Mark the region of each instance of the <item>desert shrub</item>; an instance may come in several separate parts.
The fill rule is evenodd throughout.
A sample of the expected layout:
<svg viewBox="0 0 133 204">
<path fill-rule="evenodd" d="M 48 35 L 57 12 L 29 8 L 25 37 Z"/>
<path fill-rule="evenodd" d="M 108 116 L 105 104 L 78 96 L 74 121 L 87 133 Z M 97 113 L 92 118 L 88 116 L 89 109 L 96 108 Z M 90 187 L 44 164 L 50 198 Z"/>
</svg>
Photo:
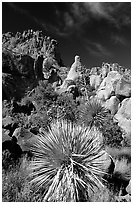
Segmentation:
<svg viewBox="0 0 133 204">
<path fill-rule="evenodd" d="M 10 102 L 6 100 L 3 100 L 2 103 L 2 118 L 7 117 L 5 116 L 10 115 L 11 117 L 12 111 L 12 106 Z"/>
<path fill-rule="evenodd" d="M 30 162 L 26 158 L 22 158 L 19 163 L 14 166 L 12 166 L 6 170 L 3 169 L 2 172 L 2 201 L 5 202 L 37 202 L 42 201 L 42 194 L 41 190 L 35 193 L 34 186 L 31 186 L 30 182 L 28 177 L 31 172 L 30 171 L 28 167 Z"/>
<path fill-rule="evenodd" d="M 119 127 L 117 123 L 114 122 L 112 117 L 108 117 L 108 119 L 104 125 L 103 123 L 103 127 L 102 125 L 101 130 L 103 134 L 104 142 L 105 146 L 114 147 L 118 147 L 118 148 L 122 146 L 121 141 L 123 140 L 122 135 L 122 131 L 120 127 Z"/>
<path fill-rule="evenodd" d="M 2 150 L 2 168 L 6 170 L 11 168 L 15 165 L 14 160 L 11 154 L 8 150 L 4 150 L 3 152 Z"/>
<path fill-rule="evenodd" d="M 36 114 L 32 114 L 30 117 L 29 122 L 29 126 L 32 127 L 38 127 L 38 128 L 42 127 L 46 130 L 48 130 L 48 126 L 49 126 L 52 120 L 49 116 L 46 111 L 41 111 L 43 112 L 37 112 Z"/>
<path fill-rule="evenodd" d="M 97 189 L 95 190 L 93 196 L 92 194 L 89 200 L 89 202 L 117 202 L 118 200 L 116 196 L 113 191 L 113 190 L 110 189 L 105 186 L 103 187 L 102 187 L 99 189 Z"/>
<path fill-rule="evenodd" d="M 81 201 L 88 201 L 89 197 L 96 187 L 102 186 L 102 177 L 104 173 L 102 169 L 102 165 L 104 165 L 104 161 L 102 159 L 97 162 L 98 158 L 102 157 L 103 153 L 101 144 L 99 141 L 99 137 L 101 133 L 94 129 L 85 128 L 63 121 L 57 122 L 50 125 L 49 132 L 44 132 L 38 136 L 35 144 L 33 144 L 32 150 L 35 156 L 35 158 L 31 163 L 30 167 L 32 171 L 31 177 L 31 181 L 36 187 L 38 189 L 43 187 L 45 191 L 43 201 Z"/>
<path fill-rule="evenodd" d="M 3 185 L 2 190 L 2 198 L 5 203 L 6 201 L 11 202 L 18 201 L 21 193 L 23 188 L 23 191 L 26 186 L 28 187 L 28 182 L 26 178 L 27 176 L 28 170 L 27 172 L 26 166 L 21 165 L 21 169 L 19 165 L 19 164 L 14 167 L 10 168 L 11 169 L 7 171 L 3 170 L 2 173 L 2 181 Z M 25 198 L 28 202 L 28 195 L 26 195 L 27 194 L 29 194 L 28 190 L 27 193 L 25 190 Z"/>
<path fill-rule="evenodd" d="M 12 52 L 10 52 L 6 50 L 6 52 L 5 50 L 2 54 L 2 72 L 6 73 L 10 73 L 10 74 L 16 71 L 16 68 L 14 64 L 13 55 L 10 53 Z"/>
<path fill-rule="evenodd" d="M 54 89 L 51 84 L 50 84 L 46 81 L 40 81 L 38 86 L 36 87 L 35 92 L 36 93 L 33 93 L 31 97 L 33 102 L 33 100 L 34 100 L 39 108 L 40 110 L 44 108 L 46 108 L 46 109 L 50 107 L 48 106 L 51 106 L 56 100 L 58 95 L 57 94 L 54 90 Z"/>
<path fill-rule="evenodd" d="M 78 111 L 77 107 L 78 107 L 76 103 L 73 99 L 73 96 L 72 95 L 67 93 L 62 93 L 64 94 L 59 95 L 56 101 L 56 103 L 55 103 L 58 116 L 57 117 L 61 118 L 59 119 L 64 119 L 68 121 L 75 122 L 77 121 L 78 117 Z"/>
</svg>

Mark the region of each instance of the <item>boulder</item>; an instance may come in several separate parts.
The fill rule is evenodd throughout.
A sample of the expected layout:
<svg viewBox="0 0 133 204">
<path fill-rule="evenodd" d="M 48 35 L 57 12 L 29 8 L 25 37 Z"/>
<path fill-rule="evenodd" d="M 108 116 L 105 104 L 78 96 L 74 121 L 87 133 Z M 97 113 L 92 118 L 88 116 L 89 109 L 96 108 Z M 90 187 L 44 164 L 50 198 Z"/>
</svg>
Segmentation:
<svg viewBox="0 0 133 204">
<path fill-rule="evenodd" d="M 9 131 L 7 130 L 2 129 L 2 142 L 12 139 L 11 138 L 9 135 Z"/>
<path fill-rule="evenodd" d="M 127 187 L 126 188 L 127 193 L 130 195 L 131 195 L 131 179 Z"/>
<path fill-rule="evenodd" d="M 107 86 L 106 85 L 105 89 L 98 90 L 96 94 L 97 98 L 101 100 L 105 101 L 111 97 L 111 95 L 114 95 L 114 90 L 112 85 L 111 84 Z"/>
<path fill-rule="evenodd" d="M 106 100 L 110 98 L 112 94 L 113 96 L 115 93 L 115 89 L 117 81 L 121 78 L 121 75 L 116 71 L 110 71 L 107 76 L 108 77 L 105 77 L 100 85 L 100 86 L 97 91 L 97 97 L 102 100 Z"/>
<path fill-rule="evenodd" d="M 114 118 L 117 122 L 118 120 L 118 124 L 123 130 L 124 132 L 125 130 L 125 134 L 126 132 L 128 136 L 131 135 L 131 98 L 127 98 L 123 100 L 121 106 L 118 111 L 117 114 L 115 114 Z"/>
<path fill-rule="evenodd" d="M 120 105 L 120 101 L 119 100 L 116 96 L 112 96 L 111 98 L 107 100 L 104 104 L 104 107 L 109 110 L 110 110 L 112 115 L 115 115 L 118 110 Z"/>
<path fill-rule="evenodd" d="M 126 77 L 122 76 L 118 82 L 117 83 L 115 91 L 115 95 L 127 97 L 130 97 L 131 95 L 131 82 L 128 78 L 127 80 Z"/>
<path fill-rule="evenodd" d="M 109 71 L 109 64 L 107 63 L 103 63 L 101 71 L 102 78 L 104 79 L 107 75 Z"/>
<path fill-rule="evenodd" d="M 100 75 L 91 75 L 90 78 L 90 86 L 94 88 L 96 90 L 97 90 L 101 83 L 102 79 Z"/>
<path fill-rule="evenodd" d="M 14 132 L 13 135 L 14 136 L 17 138 L 18 142 L 18 143 L 23 151 L 27 152 L 31 150 L 30 149 L 31 145 L 35 142 L 37 136 L 32 133 L 28 130 L 22 127 L 17 128 Z"/>
<path fill-rule="evenodd" d="M 6 116 L 6 117 L 2 119 L 2 127 L 5 128 L 5 127 L 14 123 L 14 119 L 10 116 Z"/>
<path fill-rule="evenodd" d="M 121 104 L 121 106 L 118 111 L 116 115 L 115 114 L 115 118 L 119 119 L 119 116 L 121 116 L 126 119 L 129 120 L 131 120 L 131 98 L 127 98 L 123 100 Z"/>
<path fill-rule="evenodd" d="M 66 83 L 66 81 L 74 81 L 80 77 L 81 75 L 79 71 L 78 70 L 81 66 L 80 57 L 79 56 L 75 56 L 75 61 L 72 65 L 67 75 L 67 78 L 66 78 L 61 86 L 61 88 L 65 88 L 64 87 Z"/>
</svg>

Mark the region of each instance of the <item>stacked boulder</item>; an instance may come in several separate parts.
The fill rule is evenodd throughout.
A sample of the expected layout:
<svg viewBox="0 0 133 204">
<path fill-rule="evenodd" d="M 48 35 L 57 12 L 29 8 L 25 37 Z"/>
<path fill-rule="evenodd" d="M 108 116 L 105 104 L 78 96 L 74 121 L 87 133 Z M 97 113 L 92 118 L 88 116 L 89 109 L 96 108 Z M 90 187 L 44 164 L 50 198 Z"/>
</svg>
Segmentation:
<svg viewBox="0 0 133 204">
<path fill-rule="evenodd" d="M 123 132 L 123 137 L 127 137 L 129 140 L 131 136 L 131 80 L 130 71 L 121 66 L 120 67 L 118 63 L 109 64 L 111 63 L 103 63 L 101 68 L 99 67 L 94 67 L 91 69 L 90 76 L 90 86 L 94 88 L 96 93 L 95 97 L 102 101 L 102 103 L 105 108 L 109 109 L 114 118 L 114 121 L 118 123 L 118 125 L 122 128 Z"/>
<path fill-rule="evenodd" d="M 61 86 L 59 86 L 56 90 L 57 93 L 60 94 L 64 93 L 65 92 L 72 93 L 73 95 L 73 99 L 76 99 L 76 96 L 77 98 L 80 94 L 77 86 L 76 85 L 76 80 L 81 77 L 82 77 L 82 75 L 80 71 L 79 71 L 81 68 L 81 64 L 80 57 L 76 55 L 75 58 L 75 60 L 73 64 L 72 64 L 70 69 L 68 73 L 66 78 L 64 80 Z"/>
</svg>

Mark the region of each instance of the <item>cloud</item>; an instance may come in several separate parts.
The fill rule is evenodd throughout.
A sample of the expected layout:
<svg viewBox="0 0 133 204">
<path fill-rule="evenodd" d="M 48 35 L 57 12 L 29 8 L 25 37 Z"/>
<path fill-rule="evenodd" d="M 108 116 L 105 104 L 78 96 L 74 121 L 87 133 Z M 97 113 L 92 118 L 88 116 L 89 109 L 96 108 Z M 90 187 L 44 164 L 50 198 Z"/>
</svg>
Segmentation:
<svg viewBox="0 0 133 204">
<path fill-rule="evenodd" d="M 125 26 L 125 25 L 129 26 L 131 22 L 131 9 L 130 11 L 131 6 L 130 2 L 84 2 L 84 9 L 85 7 L 86 11 L 91 12 L 92 16 L 97 19 L 102 18 L 103 18 L 111 23 L 118 28 L 119 27 Z"/>
<path fill-rule="evenodd" d="M 83 27 L 86 23 L 88 24 L 92 22 L 93 20 L 94 19 L 98 21 L 102 20 L 103 19 L 108 23 L 112 24 L 116 29 L 120 29 L 124 26 L 130 26 L 131 21 L 130 10 L 130 3 L 124 2 L 76 2 L 70 3 L 69 1 L 68 5 L 67 10 L 64 14 L 64 16 L 60 16 L 62 19 L 64 23 L 63 26 L 63 30 L 62 27 L 58 27 L 59 33 L 59 35 L 66 34 L 64 33 L 65 31 L 67 36 L 71 35 L 73 32 L 78 31 L 77 33 L 82 31 Z M 59 10 L 58 13 L 60 12 Z"/>
<path fill-rule="evenodd" d="M 84 25 L 91 23 L 95 18 L 98 22 L 100 19 L 104 19 L 108 22 L 112 24 L 118 29 L 119 29 L 123 26 L 129 26 L 131 22 L 130 15 L 130 3 L 118 2 L 70 2 L 64 3 L 64 8 L 66 8 L 62 11 L 55 2 L 54 7 L 54 13 L 58 20 L 57 24 L 50 22 L 46 24 L 44 19 L 40 19 L 34 15 L 30 15 L 29 11 L 23 9 L 14 3 L 9 2 L 9 4 L 13 9 L 22 14 L 26 15 L 31 19 L 37 24 L 47 31 L 50 31 L 55 33 L 56 35 L 64 37 L 70 36 L 75 33 L 76 35 L 80 35 L 81 31 L 83 34 Z"/>
<path fill-rule="evenodd" d="M 101 2 L 84 2 L 84 7 L 85 5 L 86 10 L 88 10 L 98 18 L 100 17 L 98 16 L 102 17 L 107 18 L 107 19 L 111 17 L 110 16 L 106 9 L 105 8 L 103 3 Z"/>
<path fill-rule="evenodd" d="M 111 41 L 116 44 L 121 45 L 127 46 L 129 44 L 126 39 L 122 36 L 116 34 L 112 34 L 111 37 Z"/>
<path fill-rule="evenodd" d="M 112 56 L 112 53 L 104 46 L 100 43 L 96 42 L 92 42 L 88 40 L 85 40 L 84 43 L 84 45 L 87 51 L 89 51 L 90 54 L 94 56 L 101 57 L 105 56 L 110 57 Z"/>
</svg>

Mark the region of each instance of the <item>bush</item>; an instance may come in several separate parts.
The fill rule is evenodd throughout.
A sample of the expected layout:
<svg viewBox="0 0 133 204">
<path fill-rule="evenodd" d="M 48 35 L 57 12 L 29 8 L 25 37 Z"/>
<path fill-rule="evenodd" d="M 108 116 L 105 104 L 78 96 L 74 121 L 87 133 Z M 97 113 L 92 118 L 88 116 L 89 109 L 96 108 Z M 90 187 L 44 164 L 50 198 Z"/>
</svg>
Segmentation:
<svg viewBox="0 0 133 204">
<path fill-rule="evenodd" d="M 76 122 L 78 119 L 78 111 L 77 107 L 78 107 L 75 101 L 74 102 L 73 97 L 70 93 L 70 95 L 66 93 L 64 93 L 59 96 L 58 97 L 56 103 L 56 109 L 58 112 L 57 111 L 58 117 L 58 118 L 73 122 Z"/>
<path fill-rule="evenodd" d="M 33 93 L 31 97 L 32 97 L 32 101 L 35 101 L 39 109 L 40 110 L 46 108 L 44 109 L 48 109 L 56 100 L 58 95 L 57 94 L 54 90 L 54 89 L 51 84 L 50 84 L 46 81 L 40 81 L 38 86 L 36 87 L 35 92 L 36 93 Z"/>
<path fill-rule="evenodd" d="M 123 140 L 122 135 L 122 131 L 120 127 L 119 127 L 117 123 L 114 122 L 112 117 L 108 117 L 108 120 L 107 120 L 105 125 L 104 123 L 101 129 L 101 130 L 103 134 L 104 141 L 103 142 L 105 146 L 113 147 L 117 147 L 118 148 L 122 146 L 121 141 Z"/>
<path fill-rule="evenodd" d="M 3 168 L 2 173 L 2 201 L 5 202 L 37 202 L 42 201 L 42 191 L 35 192 L 34 186 L 31 185 L 28 178 L 30 173 L 31 173 L 28 167 L 30 162 L 26 158 L 22 158 L 19 163 L 15 166 L 10 167 L 9 169 L 5 171 Z"/>
</svg>

